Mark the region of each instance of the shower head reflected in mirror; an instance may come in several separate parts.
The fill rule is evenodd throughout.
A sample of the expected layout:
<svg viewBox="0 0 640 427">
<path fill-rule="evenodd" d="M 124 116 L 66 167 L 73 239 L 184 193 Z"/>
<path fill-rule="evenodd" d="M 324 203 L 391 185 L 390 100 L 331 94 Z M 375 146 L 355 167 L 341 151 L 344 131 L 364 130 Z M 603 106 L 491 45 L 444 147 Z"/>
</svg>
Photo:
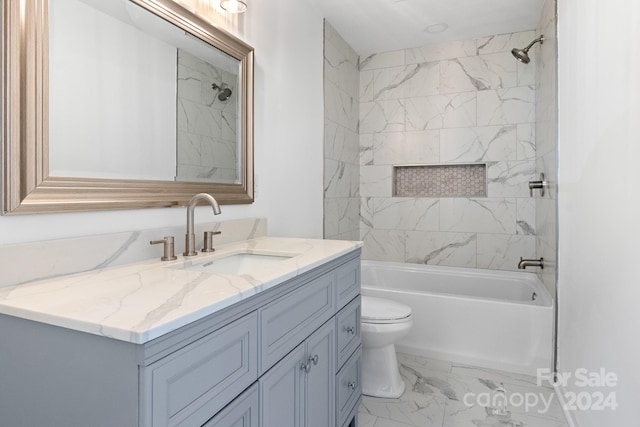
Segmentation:
<svg viewBox="0 0 640 427">
<path fill-rule="evenodd" d="M 512 55 L 519 61 L 527 65 L 530 61 L 530 58 L 528 52 L 533 45 L 538 42 L 543 45 L 544 37 L 542 34 L 541 36 L 532 41 L 529 45 L 522 49 L 515 48 L 511 50 Z"/>
<path fill-rule="evenodd" d="M 212 89 L 218 91 L 217 96 L 218 99 L 223 102 L 228 100 L 232 94 L 232 90 L 223 83 L 220 86 L 215 83 L 212 84 Z"/>
</svg>

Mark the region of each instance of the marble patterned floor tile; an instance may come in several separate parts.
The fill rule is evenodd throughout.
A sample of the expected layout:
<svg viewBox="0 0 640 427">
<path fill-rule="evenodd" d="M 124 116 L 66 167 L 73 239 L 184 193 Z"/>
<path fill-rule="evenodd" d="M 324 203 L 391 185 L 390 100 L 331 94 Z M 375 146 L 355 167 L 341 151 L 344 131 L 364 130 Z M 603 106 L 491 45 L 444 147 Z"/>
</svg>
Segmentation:
<svg viewBox="0 0 640 427">
<path fill-rule="evenodd" d="M 374 427 L 376 422 L 378 418 L 372 415 L 365 412 L 360 412 L 359 410 L 358 415 L 358 426 L 356 427 Z"/>
<path fill-rule="evenodd" d="M 478 405 L 470 407 L 461 402 L 452 401 L 448 401 L 446 406 L 443 427 L 567 427 L 566 422 L 558 419 L 519 413 L 514 413 L 508 412 L 501 414 L 497 411 L 501 408 L 484 407 Z"/>
<path fill-rule="evenodd" d="M 406 387 L 405 391 L 399 399 L 378 398 L 369 396 L 364 396 L 359 411 L 382 419 L 389 420 L 414 426 L 431 427 L 442 427 L 446 399 L 432 395 L 428 395 L 413 391 L 410 384 L 405 381 Z M 379 422 L 375 424 L 378 426 Z"/>
<path fill-rule="evenodd" d="M 383 399 L 364 396 L 359 411 L 359 427 L 503 427 L 507 426 L 534 427 L 568 427 L 561 408 L 553 389 L 545 382 L 540 388 L 535 377 L 444 361 L 403 353 L 397 353 L 400 372 L 406 385 L 405 393 L 398 399 Z M 528 404 L 518 396 L 530 397 Z M 504 396 L 507 396 L 507 408 L 503 408 Z M 535 402 L 534 395 L 540 400 Z"/>
<path fill-rule="evenodd" d="M 453 364 L 449 361 L 438 360 L 410 354 L 397 352 L 397 359 L 400 365 L 401 364 L 418 367 L 419 368 L 424 368 L 436 371 L 440 371 L 450 373 L 452 370 Z"/>
</svg>

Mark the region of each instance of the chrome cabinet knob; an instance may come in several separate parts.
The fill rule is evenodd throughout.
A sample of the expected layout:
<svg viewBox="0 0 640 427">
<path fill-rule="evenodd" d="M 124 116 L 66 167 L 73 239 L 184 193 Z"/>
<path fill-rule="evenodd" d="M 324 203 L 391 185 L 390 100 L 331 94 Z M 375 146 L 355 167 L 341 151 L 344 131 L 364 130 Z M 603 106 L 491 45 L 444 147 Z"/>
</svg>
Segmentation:
<svg viewBox="0 0 640 427">
<path fill-rule="evenodd" d="M 352 335 L 355 335 L 356 333 L 356 327 L 354 326 L 349 326 L 345 328 L 345 331 Z"/>
<path fill-rule="evenodd" d="M 349 381 L 347 385 L 350 390 L 354 391 L 356 389 L 357 385 L 358 384 L 354 381 Z"/>
</svg>

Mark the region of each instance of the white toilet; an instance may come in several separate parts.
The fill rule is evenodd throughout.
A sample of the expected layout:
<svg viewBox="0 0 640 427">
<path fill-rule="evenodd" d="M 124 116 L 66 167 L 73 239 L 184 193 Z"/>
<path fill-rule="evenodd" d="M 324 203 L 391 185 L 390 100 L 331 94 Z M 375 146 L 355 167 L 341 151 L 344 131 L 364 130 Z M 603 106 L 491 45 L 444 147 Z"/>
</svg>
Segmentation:
<svg viewBox="0 0 640 427">
<path fill-rule="evenodd" d="M 362 358 L 362 393 L 369 396 L 389 398 L 398 398 L 403 394 L 405 385 L 400 376 L 396 356 L 394 343 L 408 333 L 412 326 L 411 307 L 394 301 L 362 295 L 361 304 L 361 316 Z"/>
</svg>

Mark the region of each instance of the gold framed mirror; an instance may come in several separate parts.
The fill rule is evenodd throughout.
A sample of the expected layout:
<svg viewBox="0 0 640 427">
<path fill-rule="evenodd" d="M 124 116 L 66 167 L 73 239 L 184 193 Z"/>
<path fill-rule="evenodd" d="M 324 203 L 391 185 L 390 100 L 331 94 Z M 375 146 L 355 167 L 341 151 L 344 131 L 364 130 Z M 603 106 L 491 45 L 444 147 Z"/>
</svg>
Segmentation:
<svg viewBox="0 0 640 427">
<path fill-rule="evenodd" d="M 111 172 L 101 173 L 66 172 L 67 167 L 51 167 L 53 158 L 77 157 L 77 148 L 70 157 L 51 142 L 70 139 L 64 134 L 61 138 L 50 117 L 64 117 L 71 109 L 49 109 L 56 91 L 51 91 L 50 12 L 49 0 L 7 0 L 2 2 L 2 116 L 3 214 L 83 211 L 178 206 L 185 205 L 194 194 L 204 192 L 213 195 L 220 204 L 245 204 L 253 202 L 253 48 L 237 38 L 214 26 L 171 0 L 123 0 L 124 7 L 149 12 L 203 47 L 217 49 L 222 55 L 237 62 L 237 80 L 231 83 L 216 79 L 202 83 L 211 104 L 217 103 L 219 111 L 230 106 L 233 125 L 231 134 L 236 135 L 236 155 L 231 161 L 236 165 L 233 177 L 222 179 L 218 182 L 181 175 L 177 164 L 172 178 L 138 178 L 134 175 L 110 176 Z M 109 156 L 91 147 L 100 164 Z M 114 155 L 123 163 L 131 157 L 129 152 Z M 179 111 L 175 111 L 175 131 L 180 134 Z M 151 137 L 138 133 L 138 139 L 150 139 L 152 145 L 159 135 Z M 156 148 L 148 144 L 142 153 L 155 153 Z M 70 115 L 65 121 L 85 122 Z M 91 140 L 82 133 L 80 142 Z M 121 134 L 136 133 L 125 129 Z M 109 130 L 113 124 L 109 123 L 103 128 Z M 88 4 L 94 0 L 80 0 Z M 231 93 L 236 98 L 230 102 Z"/>
</svg>

